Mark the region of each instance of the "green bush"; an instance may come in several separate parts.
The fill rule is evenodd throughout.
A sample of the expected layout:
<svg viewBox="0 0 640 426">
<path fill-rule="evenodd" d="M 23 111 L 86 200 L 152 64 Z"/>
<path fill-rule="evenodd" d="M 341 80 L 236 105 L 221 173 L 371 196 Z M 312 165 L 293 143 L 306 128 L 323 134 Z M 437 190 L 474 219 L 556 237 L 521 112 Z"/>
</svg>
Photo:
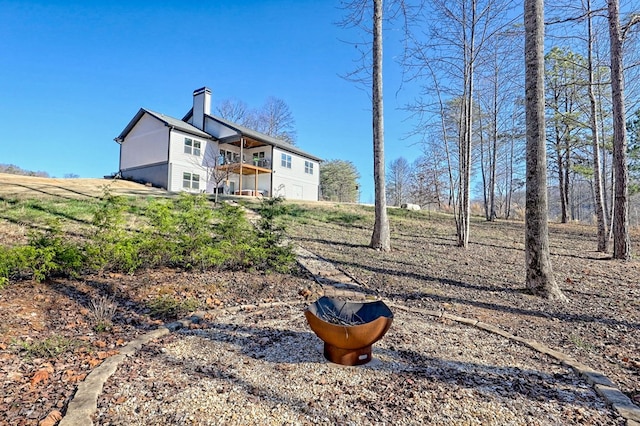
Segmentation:
<svg viewBox="0 0 640 426">
<path fill-rule="evenodd" d="M 185 315 L 197 309 L 199 305 L 196 299 L 190 298 L 182 300 L 170 295 L 161 295 L 151 300 L 147 305 L 152 316 L 167 319 L 175 319 Z"/>
<path fill-rule="evenodd" d="M 114 196 L 106 190 L 104 194 L 100 205 L 94 214 L 93 223 L 94 229 L 86 248 L 88 260 L 88 265 L 91 269 L 104 270 L 119 270 L 131 273 L 137 269 L 137 250 L 130 234 L 125 228 L 126 222 L 125 213 L 127 209 L 126 200 L 120 196 Z"/>
<path fill-rule="evenodd" d="M 39 282 L 54 276 L 64 275 L 69 276 L 77 276 L 84 266 L 86 258 L 82 249 L 78 244 L 64 240 L 62 236 L 62 232 L 58 223 L 57 223 L 44 233 L 32 233 L 29 238 L 28 247 L 33 248 L 24 250 L 19 256 L 19 262 L 21 267 L 30 266 L 34 279 Z"/>
<path fill-rule="evenodd" d="M 82 249 L 78 244 L 63 240 L 61 231 L 58 225 L 54 224 L 50 229 L 44 232 L 32 232 L 29 236 L 27 245 L 8 248 L 0 246 L 0 288 L 6 286 L 10 279 L 17 279 L 27 277 L 31 277 L 39 282 L 55 276 L 77 276 L 82 270 L 85 264 L 85 255 Z"/>
<path fill-rule="evenodd" d="M 30 233 L 27 245 L 12 247 L 0 247 L 0 289 L 13 279 L 30 278 L 40 281 L 59 275 L 75 276 L 84 271 L 116 271 L 132 273 L 140 269 L 164 266 L 187 269 L 266 270 L 289 271 L 296 260 L 289 244 L 285 242 L 283 225 L 279 217 L 288 212 L 281 199 L 265 200 L 260 208 L 262 218 L 256 228 L 249 223 L 241 207 L 224 204 L 216 209 L 204 195 L 181 194 L 175 199 L 149 199 L 144 207 L 134 204 L 119 196 L 115 196 L 106 191 L 99 205 L 95 208 L 92 223 L 93 228 L 85 241 L 65 241 L 59 222 L 53 223 L 48 231 Z"/>
<path fill-rule="evenodd" d="M 13 340 L 12 345 L 17 352 L 22 354 L 26 359 L 39 358 L 54 358 L 63 353 L 71 351 L 81 346 L 83 343 L 80 341 L 62 336 L 54 336 L 38 341 L 21 341 Z"/>
<path fill-rule="evenodd" d="M 12 272 L 12 266 L 10 262 L 11 251 L 7 248 L 3 246 L 0 246 L 0 290 L 9 284 L 9 279 Z"/>
</svg>

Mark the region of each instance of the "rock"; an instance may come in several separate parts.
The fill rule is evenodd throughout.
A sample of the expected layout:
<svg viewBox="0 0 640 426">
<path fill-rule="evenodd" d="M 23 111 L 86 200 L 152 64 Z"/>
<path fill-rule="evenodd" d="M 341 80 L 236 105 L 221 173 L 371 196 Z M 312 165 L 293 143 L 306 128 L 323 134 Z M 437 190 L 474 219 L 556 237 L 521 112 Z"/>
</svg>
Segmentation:
<svg viewBox="0 0 640 426">
<path fill-rule="evenodd" d="M 420 206 L 416 204 L 405 203 L 401 205 L 402 210 L 403 209 L 412 210 L 416 211 L 421 209 Z"/>
</svg>

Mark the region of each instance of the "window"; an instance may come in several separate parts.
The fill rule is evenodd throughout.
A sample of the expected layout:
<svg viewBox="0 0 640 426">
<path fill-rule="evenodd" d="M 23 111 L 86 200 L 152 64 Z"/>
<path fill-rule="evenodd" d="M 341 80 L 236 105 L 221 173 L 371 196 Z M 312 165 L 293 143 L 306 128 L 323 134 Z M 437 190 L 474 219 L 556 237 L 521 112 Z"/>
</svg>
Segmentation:
<svg viewBox="0 0 640 426">
<path fill-rule="evenodd" d="M 193 140 L 189 138 L 185 138 L 184 149 L 184 153 L 188 154 L 192 154 L 196 156 L 200 156 L 201 150 L 201 142 L 199 141 Z"/>
<path fill-rule="evenodd" d="M 186 189 L 199 190 L 199 186 L 200 178 L 198 174 L 193 174 L 185 172 L 184 174 L 183 172 L 183 188 Z"/>
<path fill-rule="evenodd" d="M 313 163 L 308 161 L 305 161 L 305 173 L 313 175 Z"/>
<path fill-rule="evenodd" d="M 291 169 L 291 156 L 283 153 L 281 155 L 281 166 L 287 168 Z"/>
<path fill-rule="evenodd" d="M 236 163 L 240 162 L 240 157 L 239 153 L 223 149 L 220 149 L 220 152 L 221 164 L 229 164 Z"/>
</svg>

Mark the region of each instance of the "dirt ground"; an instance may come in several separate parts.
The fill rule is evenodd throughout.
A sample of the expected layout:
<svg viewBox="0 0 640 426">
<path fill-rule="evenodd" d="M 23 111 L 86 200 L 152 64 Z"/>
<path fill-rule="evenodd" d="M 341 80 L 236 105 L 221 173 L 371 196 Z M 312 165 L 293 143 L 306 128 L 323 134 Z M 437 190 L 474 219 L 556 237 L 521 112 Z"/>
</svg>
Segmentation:
<svg viewBox="0 0 640 426">
<path fill-rule="evenodd" d="M 488 223 L 478 219 L 472 222 L 470 247 L 465 250 L 455 247 L 455 229 L 451 217 L 414 211 L 408 216 L 391 214 L 393 251 L 387 253 L 375 252 L 367 247 L 371 234 L 370 215 L 361 221 L 324 221 L 306 218 L 291 223 L 287 231 L 295 242 L 333 262 L 372 292 L 383 298 L 429 309 L 442 310 L 496 325 L 514 334 L 534 339 L 563 352 L 604 373 L 638 404 L 640 400 L 640 263 L 612 261 L 608 255 L 595 252 L 594 228 L 583 225 L 551 225 L 551 248 L 554 274 L 569 302 L 549 302 L 528 294 L 524 288 L 524 268 L 523 223 L 502 221 Z M 60 279 L 42 283 L 24 282 L 11 284 L 0 292 L 0 424 L 27 425 L 53 425 L 75 392 L 76 384 L 105 359 L 138 335 L 168 320 L 153 315 L 150 302 L 166 294 L 181 300 L 195 300 L 204 309 L 265 301 L 301 299 L 299 291 L 312 285 L 307 277 L 251 273 L 187 273 L 171 270 L 158 270 L 132 275 L 112 274 L 88 276 L 78 280 Z M 9 176 L 0 178 L 0 196 L 29 196 L 35 192 L 44 196 L 83 197 L 100 194 L 104 180 L 26 178 Z M 96 331 L 91 316 L 91 301 L 102 295 L 113 297 L 117 306 L 113 327 L 106 331 Z M 114 181 L 110 189 L 136 194 L 151 194 L 159 190 L 123 181 Z M 362 214 L 354 207 L 336 206 L 336 218 Z M 632 235 L 634 253 L 640 253 L 640 234 Z"/>
<path fill-rule="evenodd" d="M 297 292 L 309 285 L 308 279 L 288 275 L 248 273 L 184 273 L 172 270 L 151 271 L 133 276 L 117 274 L 85 277 L 81 280 L 60 279 L 42 283 L 22 282 L 10 285 L 0 292 L 0 424 L 35 425 L 49 416 L 55 420 L 57 413 L 64 413 L 78 382 L 83 380 L 90 371 L 135 337 L 172 319 L 167 317 L 154 316 L 149 304 L 163 295 L 170 295 L 180 300 L 197 300 L 199 306 L 208 309 L 257 302 L 303 299 Z M 114 297 L 117 307 L 112 329 L 103 332 L 96 331 L 90 312 L 91 302 L 101 296 Z M 44 351 L 26 350 L 22 344 L 35 344 L 46 341 L 51 343 Z"/>
<path fill-rule="evenodd" d="M 304 219 L 289 227 L 289 233 L 296 242 L 332 262 L 383 299 L 398 300 L 410 305 L 444 311 L 496 325 L 516 335 L 536 340 L 575 358 L 604 373 L 620 387 L 636 404 L 640 403 L 640 265 L 638 261 L 624 262 L 611 260 L 611 255 L 596 252 L 595 227 L 579 224 L 550 224 L 551 259 L 556 280 L 569 301 L 565 303 L 547 301 L 528 293 L 524 283 L 524 223 L 501 221 L 490 223 L 476 217 L 472 222 L 469 248 L 457 248 L 453 218 L 443 215 L 418 212 L 406 214 L 391 214 L 392 251 L 388 253 L 373 252 L 368 246 L 371 236 L 369 223 L 346 225 L 337 220 L 333 224 Z M 632 236 L 633 253 L 638 253 L 640 236 L 637 231 Z M 353 213 L 342 207 L 334 217 L 352 217 Z"/>
</svg>

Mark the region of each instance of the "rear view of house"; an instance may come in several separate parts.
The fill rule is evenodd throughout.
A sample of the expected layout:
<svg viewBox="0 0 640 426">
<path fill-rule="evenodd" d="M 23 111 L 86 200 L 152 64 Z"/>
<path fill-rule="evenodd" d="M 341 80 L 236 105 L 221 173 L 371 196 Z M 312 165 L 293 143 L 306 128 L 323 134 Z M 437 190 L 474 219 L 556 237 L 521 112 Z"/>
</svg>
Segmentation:
<svg viewBox="0 0 640 426">
<path fill-rule="evenodd" d="M 141 108 L 121 133 L 115 140 L 120 144 L 120 161 L 119 172 L 122 178 L 144 182 L 173 191 L 205 192 L 210 194 L 215 191 L 239 195 L 281 196 L 289 199 L 318 200 L 320 159 L 301 150 L 290 144 L 215 116 L 211 114 L 211 91 L 204 87 L 193 92 L 193 105 L 182 120 L 170 117 L 147 109 Z"/>
</svg>

